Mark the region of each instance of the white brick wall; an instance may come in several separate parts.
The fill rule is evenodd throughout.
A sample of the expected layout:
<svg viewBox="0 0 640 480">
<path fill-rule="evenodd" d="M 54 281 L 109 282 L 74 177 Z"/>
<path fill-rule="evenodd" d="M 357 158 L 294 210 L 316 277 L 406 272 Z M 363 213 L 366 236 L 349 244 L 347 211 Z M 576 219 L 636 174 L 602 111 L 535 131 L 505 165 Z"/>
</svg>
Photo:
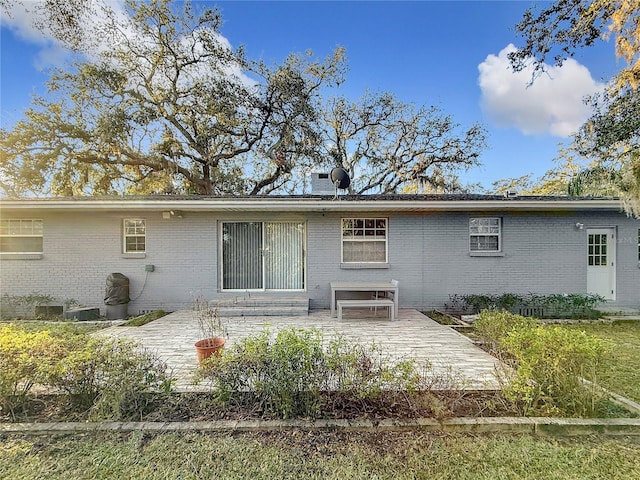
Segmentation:
<svg viewBox="0 0 640 480">
<path fill-rule="evenodd" d="M 159 308 L 172 310 L 191 307 L 194 293 L 210 298 L 219 297 L 218 240 L 220 220 L 307 220 L 307 291 L 312 307 L 329 308 L 329 282 L 336 280 L 400 280 L 400 305 L 416 307 L 442 306 L 452 294 L 489 293 L 570 293 L 586 291 L 586 230 L 575 229 L 576 221 L 591 226 L 618 225 L 617 272 L 617 305 L 640 308 L 640 270 L 637 257 L 637 233 L 640 223 L 621 214 L 560 214 L 543 216 L 525 213 L 503 215 L 502 237 L 504 257 L 470 257 L 468 243 L 468 218 L 483 213 L 417 214 L 389 215 L 389 268 L 365 269 L 345 269 L 340 266 L 340 218 L 351 214 L 315 213 L 307 214 L 221 214 L 184 212 L 183 218 L 163 219 L 161 212 L 132 212 L 125 214 L 105 211 L 97 213 L 60 213 L 42 212 L 32 215 L 14 215 L 13 218 L 42 218 L 44 222 L 44 255 L 40 260 L 0 260 L 0 285 L 2 294 L 21 295 L 37 292 L 54 296 L 60 305 L 69 298 L 88 306 L 104 308 L 103 302 L 106 278 L 110 273 L 119 272 L 130 278 L 130 313 Z M 122 253 L 122 218 L 145 218 L 147 226 L 147 252 L 145 258 L 126 258 Z M 351 216 L 381 216 L 376 211 Z M 145 273 L 147 264 L 155 266 L 155 272 Z"/>
<path fill-rule="evenodd" d="M 216 222 L 211 220 L 211 215 L 193 213 L 184 218 L 162 219 L 161 212 L 132 212 L 126 215 L 109 213 L 71 214 L 46 214 L 37 216 L 44 219 L 43 258 L 38 260 L 2 260 L 1 276 L 2 294 L 19 295 L 38 292 L 54 296 L 61 304 L 68 299 L 75 299 L 84 305 L 105 308 L 103 303 L 107 275 L 116 272 L 126 275 L 130 281 L 130 313 L 136 313 L 140 310 L 160 308 L 170 309 L 183 308 L 191 305 L 191 292 L 199 292 L 212 297 L 217 287 Z M 147 227 L 146 258 L 127 258 L 122 253 L 122 218 L 145 218 Z M 155 265 L 155 272 L 144 272 L 147 264 Z"/>
<path fill-rule="evenodd" d="M 618 214 L 552 214 L 543 216 L 529 213 L 496 215 L 479 213 L 419 214 L 392 215 L 389 222 L 389 265 L 387 269 L 345 270 L 340 268 L 340 218 L 345 215 L 326 214 L 309 218 L 309 269 L 312 280 L 309 291 L 315 306 L 328 308 L 329 282 L 333 280 L 387 280 L 394 278 L 400 281 L 400 301 L 403 306 L 424 307 L 443 306 L 451 294 L 512 293 L 526 294 L 532 292 L 541 294 L 586 292 L 586 230 L 577 230 L 574 225 L 578 221 L 588 226 L 618 225 L 619 237 L 631 239 L 640 227 L 640 222 Z M 637 260 L 637 243 L 626 242 L 617 249 L 617 305 L 640 308 L 640 271 Z M 469 252 L 468 219 L 472 216 L 500 216 L 503 220 L 502 229 L 502 257 L 470 257 Z M 375 212 L 360 216 L 376 216 Z"/>
</svg>

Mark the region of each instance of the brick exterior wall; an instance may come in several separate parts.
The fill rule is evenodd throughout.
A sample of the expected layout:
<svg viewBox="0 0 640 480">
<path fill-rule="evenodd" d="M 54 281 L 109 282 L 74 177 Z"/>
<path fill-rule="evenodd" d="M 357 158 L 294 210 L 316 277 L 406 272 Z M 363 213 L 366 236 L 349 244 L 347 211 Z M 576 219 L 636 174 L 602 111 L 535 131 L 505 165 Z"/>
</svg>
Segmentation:
<svg viewBox="0 0 640 480">
<path fill-rule="evenodd" d="M 42 211 L 28 214 L 9 215 L 3 212 L 3 218 L 42 218 L 44 223 L 43 256 L 39 259 L 0 259 L 0 285 L 2 294 L 21 295 L 39 292 L 55 297 L 58 305 L 69 299 L 106 311 L 103 302 L 106 278 L 111 273 L 120 272 L 130 278 L 130 314 L 153 309 L 177 310 L 192 307 L 194 294 L 210 298 L 235 295 L 219 290 L 219 226 L 221 221 L 305 221 L 307 230 L 306 289 L 312 308 L 329 308 L 329 281 L 400 280 L 400 306 L 421 308 L 442 307 L 452 294 L 493 293 L 584 293 L 586 289 L 587 228 L 591 226 L 616 226 L 618 235 L 617 254 L 617 295 L 615 306 L 640 308 L 640 273 L 637 238 L 640 222 L 617 213 L 564 213 L 560 214 L 459 212 L 455 213 L 382 214 L 376 212 L 287 214 L 244 213 L 234 214 L 184 212 L 183 217 L 164 219 L 161 212 L 91 212 L 87 213 Z M 340 218 L 349 217 L 388 217 L 388 264 L 381 268 L 345 268 L 340 263 L 341 235 Z M 473 216 L 502 217 L 502 257 L 473 257 L 469 255 L 469 219 Z M 146 255 L 142 258 L 130 258 L 122 253 L 123 218 L 144 218 L 146 222 Z M 154 265 L 155 271 L 146 273 L 144 265 Z M 585 223 L 585 230 L 575 228 L 576 222 Z"/>
</svg>

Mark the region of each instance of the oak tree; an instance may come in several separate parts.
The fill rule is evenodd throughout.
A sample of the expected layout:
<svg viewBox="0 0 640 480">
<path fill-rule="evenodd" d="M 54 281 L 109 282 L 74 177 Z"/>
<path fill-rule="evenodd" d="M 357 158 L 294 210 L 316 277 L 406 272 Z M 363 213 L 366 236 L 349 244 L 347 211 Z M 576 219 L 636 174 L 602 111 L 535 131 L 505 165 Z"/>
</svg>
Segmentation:
<svg viewBox="0 0 640 480">
<path fill-rule="evenodd" d="M 194 11 L 188 2 L 179 11 L 167 0 L 128 2 L 126 20 L 109 9 L 102 13 L 105 19 L 95 34 L 103 43 L 103 48 L 84 53 L 71 69 L 57 70 L 50 77 L 48 95 L 35 98 L 25 117 L 9 131 L 1 130 L 0 180 L 8 193 L 52 193 L 60 195 L 167 192 L 187 192 L 203 194 L 245 193 L 250 194 L 269 193 L 285 184 L 296 168 L 315 161 L 317 138 L 317 103 L 321 88 L 340 80 L 345 62 L 341 48 L 323 61 L 316 61 L 310 53 L 289 56 L 281 65 L 271 66 L 247 59 L 241 49 L 231 50 L 219 33 L 221 18 L 216 10 Z"/>
<path fill-rule="evenodd" d="M 242 49 L 232 50 L 220 35 L 221 15 L 215 10 L 196 11 L 186 2 L 179 11 L 169 0 L 127 3 L 125 15 L 108 9 L 96 13 L 88 0 L 46 0 L 38 28 L 45 29 L 62 43 L 79 54 L 73 66 L 53 72 L 47 95 L 34 98 L 33 106 L 11 130 L 0 131 L 0 187 L 13 196 L 28 193 L 65 195 L 128 193 L 262 194 L 299 191 L 307 173 L 318 166 L 344 166 L 353 176 L 351 193 L 449 192 L 462 190 L 457 173 L 476 164 L 487 137 L 480 124 L 463 129 L 438 108 L 405 104 L 390 94 L 367 94 L 355 101 L 340 97 L 325 97 L 327 87 L 341 83 L 345 68 L 345 51 L 340 48 L 320 62 L 309 53 L 291 55 L 280 65 L 272 66 L 246 58 Z M 97 16 L 104 17 L 87 40 L 85 25 Z M 2 6 L 21 0 L 0 0 Z"/>
<path fill-rule="evenodd" d="M 336 165 L 345 168 L 354 179 L 350 186 L 350 192 L 355 194 L 376 193 L 400 193 L 414 190 L 445 193 L 461 190 L 457 173 L 478 164 L 478 159 L 486 141 L 486 133 L 483 127 L 477 124 L 463 130 L 451 117 L 435 107 L 416 106 L 401 102 L 390 93 L 377 94 L 367 93 L 357 101 L 351 101 L 343 97 L 337 97 L 328 102 L 324 110 L 324 126 L 323 130 L 325 154 Z"/>
<path fill-rule="evenodd" d="M 594 113 L 582 127 L 575 137 L 574 148 L 583 156 L 598 162 L 576 177 L 577 184 L 583 183 L 585 179 L 599 178 L 603 175 L 616 181 L 618 191 L 625 201 L 628 212 L 638 215 L 640 210 L 640 51 L 640 0 L 556 0 L 549 7 L 536 11 L 529 8 L 515 30 L 525 37 L 525 45 L 517 51 L 509 54 L 514 70 L 522 70 L 528 66 L 532 57 L 535 75 L 543 72 L 550 57 L 555 65 L 561 65 L 566 58 L 573 56 L 578 49 L 591 46 L 601 40 L 614 39 L 617 56 L 625 61 L 625 65 L 611 80 L 605 92 L 587 99 L 594 108 Z"/>
</svg>

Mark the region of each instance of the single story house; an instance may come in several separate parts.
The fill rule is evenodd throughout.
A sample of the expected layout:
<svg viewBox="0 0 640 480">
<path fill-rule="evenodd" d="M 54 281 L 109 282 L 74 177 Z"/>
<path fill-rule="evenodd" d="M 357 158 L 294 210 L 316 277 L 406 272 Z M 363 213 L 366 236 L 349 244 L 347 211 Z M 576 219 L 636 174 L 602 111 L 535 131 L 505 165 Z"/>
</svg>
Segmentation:
<svg viewBox="0 0 640 480">
<path fill-rule="evenodd" d="M 399 306 L 425 309 L 444 306 L 452 295 L 512 293 L 598 293 L 614 307 L 640 309 L 640 220 L 625 216 L 618 199 L 496 195 L 403 195 L 335 196 L 331 183 L 322 175 L 315 175 L 312 195 L 244 197 L 169 196 L 0 199 L 0 278 L 2 295 L 47 294 L 61 303 L 70 300 L 104 310 L 105 280 L 110 273 L 122 273 L 130 279 L 130 315 L 155 309 L 173 310 L 191 308 L 196 294 L 212 300 L 239 295 L 308 297 L 310 308 L 329 309 L 331 281 L 399 281 Z"/>
</svg>

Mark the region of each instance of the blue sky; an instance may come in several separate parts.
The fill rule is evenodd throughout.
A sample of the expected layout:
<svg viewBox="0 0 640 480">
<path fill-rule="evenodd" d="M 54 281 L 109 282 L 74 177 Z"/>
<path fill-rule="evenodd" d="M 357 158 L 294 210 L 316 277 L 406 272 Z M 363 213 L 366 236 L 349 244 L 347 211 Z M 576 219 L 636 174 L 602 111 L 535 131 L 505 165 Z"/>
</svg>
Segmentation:
<svg viewBox="0 0 640 480">
<path fill-rule="evenodd" d="M 568 135 L 584 121 L 589 112 L 581 100 L 584 95 L 597 91 L 620 66 L 616 61 L 613 44 L 604 42 L 578 53 L 574 60 L 528 87 L 529 73 L 514 74 L 507 68 L 506 54 L 511 45 L 522 44 L 513 29 L 532 1 L 302 2 L 231 2 L 205 2 L 220 7 L 224 22 L 222 33 L 234 48 L 243 44 L 249 57 L 260 58 L 269 63 L 282 61 L 287 54 L 311 49 L 318 56 L 327 55 L 338 46 L 346 47 L 349 70 L 339 93 L 357 99 L 368 89 L 374 92 L 391 91 L 403 102 L 438 106 L 464 127 L 480 121 L 489 131 L 488 146 L 481 158 L 482 166 L 463 174 L 463 181 L 489 186 L 493 180 L 533 173 L 539 176 L 552 166 L 560 144 L 569 142 Z M 4 129 L 22 117 L 33 93 L 43 92 L 48 68 L 62 65 L 70 57 L 54 42 L 36 33 L 29 27 L 30 17 L 22 8 L 9 18 L 3 14 L 1 33 L 0 109 Z M 30 12 L 37 11 L 36 1 L 23 0 Z"/>
</svg>

